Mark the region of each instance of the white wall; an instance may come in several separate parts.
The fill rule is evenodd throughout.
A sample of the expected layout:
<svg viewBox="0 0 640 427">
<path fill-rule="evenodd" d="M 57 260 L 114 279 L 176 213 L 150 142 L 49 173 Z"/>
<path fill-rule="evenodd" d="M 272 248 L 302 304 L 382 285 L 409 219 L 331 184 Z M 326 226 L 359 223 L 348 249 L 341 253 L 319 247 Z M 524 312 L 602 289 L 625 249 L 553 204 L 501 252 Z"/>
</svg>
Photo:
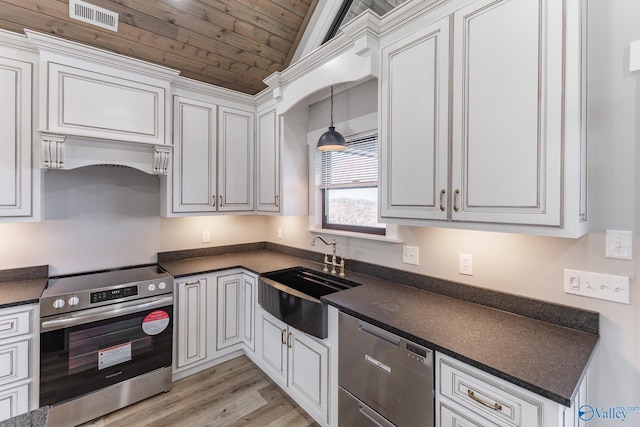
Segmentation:
<svg viewBox="0 0 640 427">
<path fill-rule="evenodd" d="M 155 262 L 157 252 L 252 242 L 264 240 L 265 218 L 257 216 L 209 216 L 186 218 L 159 218 L 160 186 L 159 178 L 133 169 L 121 167 L 89 167 L 65 171 L 49 171 L 44 174 L 45 198 L 44 202 L 46 219 L 39 223 L 14 223 L 0 224 L 0 269 L 17 268 L 50 263 L 50 271 L 52 275 Z M 201 244 L 203 230 L 211 230 L 211 244 Z"/>
<path fill-rule="evenodd" d="M 640 2 L 636 0 L 590 0 L 588 76 L 589 94 L 589 203 L 590 233 L 579 240 L 419 227 L 400 227 L 405 244 L 419 247 L 420 266 L 414 267 L 401 263 L 401 245 L 350 238 L 338 238 L 338 252 L 348 257 L 496 290 L 597 311 L 601 314 L 601 341 L 591 364 L 588 387 L 588 403 L 599 408 L 618 406 L 640 406 L 640 325 L 640 300 L 635 277 L 640 268 L 640 246 L 635 238 L 635 261 L 613 260 L 604 257 L 604 230 L 640 230 L 640 153 L 635 148 L 640 141 L 640 110 L 637 106 L 640 101 L 640 72 L 633 74 L 628 73 L 628 46 L 631 41 L 640 39 Z M 632 305 L 626 305 L 569 295 L 563 292 L 563 268 L 623 275 L 632 277 Z M 310 247 L 312 236 L 307 230 L 308 217 L 274 218 L 269 218 L 267 237 L 275 242 L 322 252 L 323 247 Z M 355 117 L 371 103 L 370 96 L 364 93 L 336 96 L 335 122 Z M 458 256 L 460 252 L 473 254 L 474 277 L 458 275 Z M 324 121 L 312 119 L 326 111 L 329 105 L 325 102 L 310 107 L 310 131 L 325 126 Z M 591 427 L 613 425 L 616 421 L 594 419 L 587 424 Z M 628 415 L 626 425 L 640 425 L 640 412 Z M 283 228 L 283 239 L 277 239 L 277 227 Z M 356 100 L 363 100 L 360 111 Z"/>
</svg>

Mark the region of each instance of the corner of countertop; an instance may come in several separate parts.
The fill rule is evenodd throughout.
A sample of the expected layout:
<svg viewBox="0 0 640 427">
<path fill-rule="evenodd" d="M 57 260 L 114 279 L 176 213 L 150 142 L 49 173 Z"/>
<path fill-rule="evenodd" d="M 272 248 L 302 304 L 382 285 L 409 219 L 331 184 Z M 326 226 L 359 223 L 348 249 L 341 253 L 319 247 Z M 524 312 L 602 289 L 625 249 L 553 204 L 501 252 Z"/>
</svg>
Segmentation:
<svg viewBox="0 0 640 427">
<path fill-rule="evenodd" d="M 15 282 L 48 278 L 49 274 L 49 265 L 40 265 L 38 266 L 26 267 L 0 270 L 0 283 L 9 282 Z"/>
</svg>

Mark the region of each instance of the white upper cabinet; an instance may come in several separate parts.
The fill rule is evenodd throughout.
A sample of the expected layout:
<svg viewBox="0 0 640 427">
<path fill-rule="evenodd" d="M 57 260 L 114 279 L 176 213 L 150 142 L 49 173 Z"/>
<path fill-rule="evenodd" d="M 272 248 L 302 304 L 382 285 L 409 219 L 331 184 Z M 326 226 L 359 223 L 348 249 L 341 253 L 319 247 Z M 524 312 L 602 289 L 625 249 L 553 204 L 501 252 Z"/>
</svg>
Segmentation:
<svg viewBox="0 0 640 427">
<path fill-rule="evenodd" d="M 40 207 L 41 177 L 38 169 L 31 168 L 35 160 L 32 149 L 35 118 L 33 100 L 35 96 L 34 85 L 36 71 L 37 56 L 24 37 L 5 32 L 0 32 L 0 112 L 0 183 L 0 222 L 11 221 L 27 221 L 40 220 L 41 216 Z"/>
<path fill-rule="evenodd" d="M 31 147 L 32 141 L 31 124 L 32 64 L 27 62 L 13 60 L 5 56 L 0 51 L 0 110 L 4 113 L 0 114 L 0 182 L 4 183 L 0 187 L 0 217 L 30 216 L 32 212 L 31 207 Z"/>
<path fill-rule="evenodd" d="M 258 211 L 275 212 L 280 212 L 280 152 L 279 135 L 277 123 L 277 117 L 275 108 L 267 111 L 259 113 L 257 121 L 257 188 L 256 195 Z"/>
<path fill-rule="evenodd" d="M 255 117 L 254 113 L 222 106 L 219 109 L 219 139 L 218 186 L 219 192 L 218 211 L 253 211 L 254 141 L 254 125 Z"/>
<path fill-rule="evenodd" d="M 217 109 L 216 105 L 179 96 L 175 96 L 173 110 L 174 153 L 173 172 L 173 212 L 210 212 L 215 210 L 215 204 L 217 200 L 216 170 L 217 160 L 217 132 L 216 125 Z"/>
<path fill-rule="evenodd" d="M 488 230 L 570 237 L 578 237 L 587 232 L 586 211 L 586 153 L 584 101 L 584 21 L 583 0 L 552 2 L 544 0 L 479 0 L 471 2 L 459 0 L 429 10 L 426 4 L 392 14 L 381 39 L 380 116 L 381 140 L 381 216 L 384 222 Z M 395 28 L 403 15 L 410 19 Z"/>
<path fill-rule="evenodd" d="M 379 94 L 384 103 L 380 124 L 381 146 L 381 217 L 432 219 L 447 219 L 446 204 L 448 168 L 448 125 L 449 19 L 442 19 L 401 40 L 384 47 L 382 51 L 382 76 Z"/>
<path fill-rule="evenodd" d="M 256 201 L 256 211 L 260 213 L 269 213 L 285 215 L 306 215 L 308 211 L 308 156 L 306 143 L 307 121 L 304 113 L 305 108 L 294 108 L 285 114 L 279 116 L 274 107 L 259 106 L 257 118 L 257 137 L 256 148 L 257 152 L 256 171 L 257 178 Z"/>
<path fill-rule="evenodd" d="M 452 217 L 457 220 L 561 226 L 562 146 L 563 59 L 562 54 L 562 3 L 542 0 L 499 1 L 479 0 L 454 13 L 453 84 L 453 160 L 452 187 L 454 191 Z"/>
<path fill-rule="evenodd" d="M 200 83 L 184 80 L 174 86 L 173 107 L 173 168 L 171 176 L 163 181 L 163 194 L 165 201 L 162 207 L 162 214 L 166 216 L 181 216 L 227 212 L 252 211 L 254 204 L 254 184 L 255 116 L 252 105 L 237 102 L 231 92 Z M 238 93 L 237 100 L 243 99 Z"/>
</svg>

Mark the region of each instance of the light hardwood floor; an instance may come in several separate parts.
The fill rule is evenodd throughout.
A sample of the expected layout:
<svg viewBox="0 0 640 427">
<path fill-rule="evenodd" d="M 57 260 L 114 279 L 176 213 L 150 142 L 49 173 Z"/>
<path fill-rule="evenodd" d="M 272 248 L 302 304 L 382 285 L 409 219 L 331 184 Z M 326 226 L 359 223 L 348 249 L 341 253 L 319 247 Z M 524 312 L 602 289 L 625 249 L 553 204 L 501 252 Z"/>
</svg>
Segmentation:
<svg viewBox="0 0 640 427">
<path fill-rule="evenodd" d="M 183 426 L 196 427 L 213 426 L 217 427 L 238 426 L 253 426 L 294 427 L 319 426 L 295 402 L 246 357 L 242 356 L 173 383 L 172 388 L 169 392 L 160 394 L 85 424 L 82 427 L 132 427 L 136 426 L 171 427 Z"/>
</svg>

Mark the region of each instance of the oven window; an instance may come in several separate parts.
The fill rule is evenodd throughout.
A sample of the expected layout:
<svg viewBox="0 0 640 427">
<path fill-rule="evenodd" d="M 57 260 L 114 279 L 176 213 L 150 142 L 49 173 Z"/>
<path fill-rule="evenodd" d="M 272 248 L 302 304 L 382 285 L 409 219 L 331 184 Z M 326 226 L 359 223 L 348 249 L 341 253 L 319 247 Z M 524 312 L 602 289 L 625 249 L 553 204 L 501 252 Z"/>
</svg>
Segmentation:
<svg viewBox="0 0 640 427">
<path fill-rule="evenodd" d="M 101 325 L 69 333 L 69 354 L 68 369 L 70 376 L 80 372 L 97 368 L 101 370 L 131 360 L 132 353 L 140 356 L 153 350 L 153 342 L 152 337 L 148 335 L 142 330 L 140 320 L 136 318 L 126 320 L 116 321 L 112 324 Z"/>
<path fill-rule="evenodd" d="M 40 340 L 41 347 L 40 368 L 40 405 L 52 405 L 96 391 L 100 389 L 158 369 L 171 366 L 172 356 L 172 305 L 154 310 L 145 310 L 141 312 L 43 333 Z"/>
</svg>

